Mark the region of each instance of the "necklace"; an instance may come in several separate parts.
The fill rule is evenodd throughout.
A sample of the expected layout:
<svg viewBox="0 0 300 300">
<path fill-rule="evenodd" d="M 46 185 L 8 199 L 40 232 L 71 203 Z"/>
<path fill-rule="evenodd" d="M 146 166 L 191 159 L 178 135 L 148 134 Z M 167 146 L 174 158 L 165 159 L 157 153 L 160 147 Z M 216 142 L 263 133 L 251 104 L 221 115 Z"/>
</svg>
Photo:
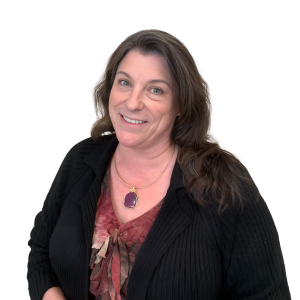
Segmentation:
<svg viewBox="0 0 300 300">
<path fill-rule="evenodd" d="M 131 185 L 124 180 L 120 175 L 117 170 L 115 159 L 115 152 L 114 155 L 114 166 L 117 174 L 120 179 L 130 187 L 130 192 L 127 193 L 124 198 L 124 206 L 128 208 L 133 208 L 137 206 L 139 199 L 139 198 L 136 192 L 136 189 L 142 189 L 147 187 L 151 185 L 157 181 L 162 175 L 169 165 L 174 155 L 175 151 L 175 146 L 174 149 L 173 154 L 168 163 L 162 172 L 159 177 L 149 184 L 141 187 L 136 187 Z"/>
</svg>

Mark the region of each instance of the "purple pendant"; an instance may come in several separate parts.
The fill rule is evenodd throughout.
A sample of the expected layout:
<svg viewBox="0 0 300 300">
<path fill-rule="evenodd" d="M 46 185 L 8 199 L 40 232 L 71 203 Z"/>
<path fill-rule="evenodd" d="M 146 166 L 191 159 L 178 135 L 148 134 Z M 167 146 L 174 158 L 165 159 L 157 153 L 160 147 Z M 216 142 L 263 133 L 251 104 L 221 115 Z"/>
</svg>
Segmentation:
<svg viewBox="0 0 300 300">
<path fill-rule="evenodd" d="M 135 192 L 131 191 L 132 192 L 127 193 L 124 199 L 124 206 L 128 208 L 133 208 L 137 205 L 138 201 L 138 196 Z"/>
</svg>

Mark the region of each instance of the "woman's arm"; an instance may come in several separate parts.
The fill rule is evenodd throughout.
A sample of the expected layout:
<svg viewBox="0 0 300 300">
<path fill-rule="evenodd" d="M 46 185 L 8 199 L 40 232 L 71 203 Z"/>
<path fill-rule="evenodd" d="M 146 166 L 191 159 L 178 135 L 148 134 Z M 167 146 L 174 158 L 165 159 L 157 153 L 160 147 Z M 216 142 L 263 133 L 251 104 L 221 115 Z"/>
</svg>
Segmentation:
<svg viewBox="0 0 300 300">
<path fill-rule="evenodd" d="M 49 254 L 50 239 L 58 221 L 65 198 L 69 191 L 77 181 L 82 171 L 86 166 L 84 159 L 98 144 L 93 142 L 92 138 L 88 138 L 75 145 L 68 153 L 63 161 L 55 178 L 52 184 L 43 206 L 42 211 L 38 213 L 35 219 L 34 226 L 30 235 L 30 239 L 28 244 L 31 248 L 29 255 L 27 279 L 28 279 L 30 296 L 32 300 L 41 300 L 48 290 L 55 291 L 59 288 L 63 289 L 57 276 L 51 265 Z M 52 290 L 55 286 L 57 288 Z"/>
<path fill-rule="evenodd" d="M 40 300 L 48 290 L 54 287 L 60 288 L 61 286 L 59 281 L 51 265 L 49 254 L 49 247 L 52 234 L 59 218 L 66 190 L 73 178 L 77 174 L 78 168 L 77 159 L 78 151 L 80 144 L 77 144 L 69 151 L 62 163 L 48 193 L 41 212 L 38 213 L 35 219 L 33 228 L 31 232 L 28 244 L 31 248 L 29 255 L 27 277 L 29 285 L 29 292 L 32 300 Z"/>
<path fill-rule="evenodd" d="M 53 288 L 48 289 L 46 293 L 44 295 L 42 299 L 43 300 L 66 300 L 66 299 L 61 288 L 57 287 L 53 287 Z"/>
<path fill-rule="evenodd" d="M 27 277 L 29 285 L 29 291 L 31 299 L 40 300 L 48 289 L 55 287 L 60 287 L 59 281 L 53 269 L 52 269 L 49 257 L 49 247 L 51 236 L 60 214 L 60 206 L 57 200 L 56 192 L 59 185 L 61 173 L 63 167 L 63 163 L 56 176 L 44 203 L 42 211 L 38 213 L 35 219 L 34 226 L 31 232 L 28 244 L 31 248 L 29 255 Z"/>
<path fill-rule="evenodd" d="M 230 210 L 221 217 L 222 221 L 222 226 L 220 227 L 223 243 L 225 288 L 232 294 L 232 300 L 240 300 L 244 299 L 259 300 L 267 299 L 278 300 L 290 300 L 291 298 L 286 276 L 284 263 L 279 241 L 277 230 L 267 206 L 263 199 L 249 188 L 245 190 L 245 199 L 243 208 Z"/>
</svg>

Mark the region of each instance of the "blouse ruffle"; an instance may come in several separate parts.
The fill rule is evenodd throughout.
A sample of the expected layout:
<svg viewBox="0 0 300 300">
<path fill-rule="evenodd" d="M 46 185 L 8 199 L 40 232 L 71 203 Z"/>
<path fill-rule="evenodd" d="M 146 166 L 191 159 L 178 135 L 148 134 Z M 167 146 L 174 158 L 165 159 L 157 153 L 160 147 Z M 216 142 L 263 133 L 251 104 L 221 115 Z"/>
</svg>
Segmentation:
<svg viewBox="0 0 300 300">
<path fill-rule="evenodd" d="M 147 212 L 135 219 L 123 224 L 120 223 L 114 212 L 111 200 L 109 178 L 109 171 L 108 171 L 103 182 L 97 208 L 90 263 L 90 267 L 92 270 L 90 278 L 90 292 L 95 296 L 97 300 L 121 300 L 126 299 L 128 280 L 137 254 L 148 234 L 154 222 L 161 207 L 163 200 Z"/>
</svg>

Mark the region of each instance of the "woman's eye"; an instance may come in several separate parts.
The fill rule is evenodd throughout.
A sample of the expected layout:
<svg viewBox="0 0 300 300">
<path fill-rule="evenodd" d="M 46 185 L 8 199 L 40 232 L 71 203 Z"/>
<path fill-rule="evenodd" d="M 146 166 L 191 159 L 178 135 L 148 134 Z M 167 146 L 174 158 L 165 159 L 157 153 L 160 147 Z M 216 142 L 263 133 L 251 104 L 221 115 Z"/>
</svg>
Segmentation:
<svg viewBox="0 0 300 300">
<path fill-rule="evenodd" d="M 162 90 L 161 90 L 157 88 L 151 88 L 151 90 L 152 90 L 154 94 L 162 94 Z"/>
<path fill-rule="evenodd" d="M 163 91 L 161 89 L 157 88 L 151 88 L 150 91 L 151 91 L 155 94 L 159 95 L 163 93 Z M 125 80 L 119 80 L 119 84 L 123 86 L 130 86 L 130 83 Z"/>
<path fill-rule="evenodd" d="M 120 84 L 125 86 L 129 86 L 129 83 L 128 82 L 124 80 L 120 80 L 119 82 Z"/>
</svg>

